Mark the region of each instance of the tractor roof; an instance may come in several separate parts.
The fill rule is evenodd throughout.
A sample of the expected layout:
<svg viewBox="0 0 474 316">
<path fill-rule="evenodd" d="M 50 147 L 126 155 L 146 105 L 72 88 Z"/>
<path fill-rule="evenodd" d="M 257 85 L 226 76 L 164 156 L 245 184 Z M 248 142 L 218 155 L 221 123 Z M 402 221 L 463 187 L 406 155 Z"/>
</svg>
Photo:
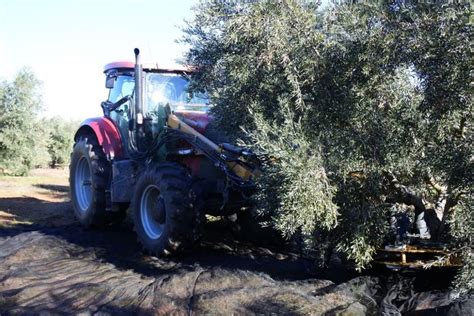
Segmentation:
<svg viewBox="0 0 474 316">
<path fill-rule="evenodd" d="M 178 65 L 161 65 L 149 63 L 150 64 L 143 64 L 143 70 L 151 72 L 192 72 L 192 69 L 190 68 Z M 128 69 L 133 70 L 135 66 L 135 63 L 130 61 L 120 61 L 114 62 L 105 65 L 104 69 L 104 73 L 105 73 L 112 69 Z"/>
</svg>

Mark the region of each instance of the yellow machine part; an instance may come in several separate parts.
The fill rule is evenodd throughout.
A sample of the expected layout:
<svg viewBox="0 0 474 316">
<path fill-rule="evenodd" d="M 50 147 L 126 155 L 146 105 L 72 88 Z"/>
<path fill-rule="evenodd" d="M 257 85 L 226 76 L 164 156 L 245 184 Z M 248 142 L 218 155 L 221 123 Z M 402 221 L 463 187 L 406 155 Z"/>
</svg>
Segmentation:
<svg viewBox="0 0 474 316">
<path fill-rule="evenodd" d="M 195 129 L 176 116 L 175 114 L 169 114 L 167 124 L 169 128 L 177 129 L 187 134 L 194 136 L 214 150 L 219 153 L 220 153 L 224 150 L 219 146 L 200 133 Z M 234 162 L 226 162 L 227 166 L 237 175 L 246 181 L 250 180 L 252 176 L 256 176 L 260 173 L 258 169 L 252 169 L 241 163 L 232 161 Z"/>
<path fill-rule="evenodd" d="M 374 262 L 380 264 L 393 268 L 424 268 L 428 266 L 452 268 L 453 267 L 462 267 L 462 261 L 460 257 L 444 249 L 424 247 L 419 247 L 408 245 L 399 249 L 387 248 L 378 250 L 376 254 Z M 444 258 L 444 260 L 440 260 L 440 258 Z"/>
</svg>

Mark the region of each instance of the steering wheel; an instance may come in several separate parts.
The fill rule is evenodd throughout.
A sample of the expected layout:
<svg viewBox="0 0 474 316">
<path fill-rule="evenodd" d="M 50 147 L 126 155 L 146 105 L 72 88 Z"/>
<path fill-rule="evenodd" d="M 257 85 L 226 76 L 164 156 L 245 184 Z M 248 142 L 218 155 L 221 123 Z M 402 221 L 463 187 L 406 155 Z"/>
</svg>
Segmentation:
<svg viewBox="0 0 474 316">
<path fill-rule="evenodd" d="M 108 111 L 113 111 L 125 103 L 131 100 L 131 96 L 129 95 L 123 97 L 114 103 L 109 101 L 105 101 L 101 103 L 101 106 Z"/>
</svg>

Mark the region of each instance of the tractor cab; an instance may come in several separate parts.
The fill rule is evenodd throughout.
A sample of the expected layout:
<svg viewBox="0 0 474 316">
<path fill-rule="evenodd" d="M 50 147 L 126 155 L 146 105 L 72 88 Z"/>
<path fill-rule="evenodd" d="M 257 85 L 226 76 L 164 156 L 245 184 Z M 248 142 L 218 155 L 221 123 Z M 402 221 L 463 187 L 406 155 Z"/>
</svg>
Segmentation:
<svg viewBox="0 0 474 316">
<path fill-rule="evenodd" d="M 106 77 L 106 87 L 108 91 L 108 99 L 102 103 L 104 115 L 112 120 L 118 129 L 124 143 L 131 145 L 125 148 L 127 153 L 144 150 L 149 147 L 152 141 L 162 130 L 166 123 L 166 118 L 170 111 L 182 117 L 187 117 L 198 125 L 198 130 L 203 131 L 209 122 L 207 113 L 209 108 L 209 101 L 205 93 L 192 93 L 188 92 L 190 70 L 183 68 L 159 68 L 155 65 L 142 65 L 142 76 L 136 76 L 142 83 L 136 86 L 135 64 L 131 62 L 116 62 L 105 65 L 104 70 Z"/>
</svg>

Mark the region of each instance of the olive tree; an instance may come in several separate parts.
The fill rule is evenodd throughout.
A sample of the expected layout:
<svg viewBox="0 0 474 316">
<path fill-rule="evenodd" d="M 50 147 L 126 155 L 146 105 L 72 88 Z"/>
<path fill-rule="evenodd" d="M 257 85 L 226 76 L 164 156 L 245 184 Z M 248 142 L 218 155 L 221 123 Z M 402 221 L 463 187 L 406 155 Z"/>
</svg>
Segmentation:
<svg viewBox="0 0 474 316">
<path fill-rule="evenodd" d="M 54 168 L 59 166 L 63 166 L 69 163 L 72 148 L 74 140 L 74 135 L 79 125 L 78 122 L 58 117 L 43 120 L 49 131 L 49 141 L 48 139 L 47 149 L 50 156 L 49 165 Z"/>
<path fill-rule="evenodd" d="M 214 105 L 212 110 L 217 122 L 228 135 L 276 158 L 258 181 L 259 191 L 255 198 L 259 213 L 270 215 L 272 224 L 288 237 L 300 233 L 308 250 L 339 249 L 360 268 L 368 266 L 375 252 L 389 237 L 389 220 L 396 213 L 406 213 L 415 221 L 428 223 L 429 230 L 418 229 L 421 238 L 451 243 L 466 256 L 466 265 L 458 280 L 471 280 L 463 285 L 472 289 L 472 263 L 471 255 L 473 224 L 472 205 L 473 151 L 471 66 L 473 62 L 468 45 L 473 34 L 468 5 L 445 4 L 441 5 L 412 4 L 401 1 L 379 5 L 363 4 L 335 4 L 321 11 L 312 2 L 284 1 L 235 2 L 207 1 L 197 5 L 195 18 L 187 24 L 183 41 L 191 45 L 185 60 L 197 69 L 192 86 L 196 90 L 207 90 Z"/>
<path fill-rule="evenodd" d="M 30 69 L 25 68 L 19 71 L 13 80 L 9 82 L 5 81 L 0 82 L 0 172 L 5 174 L 24 175 L 32 168 L 46 165 L 49 158 L 47 150 L 48 132 L 48 128 L 38 120 L 38 114 L 41 108 L 40 82 Z"/>
</svg>

